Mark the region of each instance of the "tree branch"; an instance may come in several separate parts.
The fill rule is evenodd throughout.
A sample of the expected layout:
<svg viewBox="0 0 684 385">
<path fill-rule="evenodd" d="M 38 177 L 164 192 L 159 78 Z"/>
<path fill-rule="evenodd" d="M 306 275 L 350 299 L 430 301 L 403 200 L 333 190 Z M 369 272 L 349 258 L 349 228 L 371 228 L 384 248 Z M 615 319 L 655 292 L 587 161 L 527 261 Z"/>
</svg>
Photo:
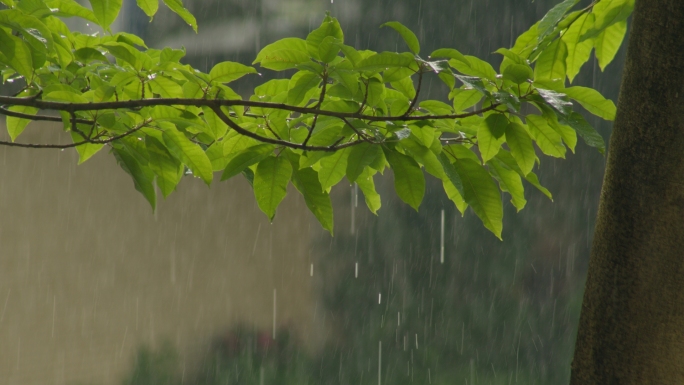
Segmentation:
<svg viewBox="0 0 684 385">
<path fill-rule="evenodd" d="M 418 84 L 416 89 L 416 93 L 407 110 L 403 115 L 403 117 L 408 117 L 411 112 L 415 106 L 417 102 L 421 88 L 422 84 L 423 72 L 421 68 L 418 73 Z"/>
<path fill-rule="evenodd" d="M 277 109 L 306 114 L 329 116 L 333 117 L 359 119 L 369 121 L 409 121 L 451 119 L 459 119 L 483 113 L 494 109 L 501 104 L 493 104 L 486 108 L 474 111 L 458 114 L 435 115 L 399 116 L 376 116 L 357 113 L 329 111 L 316 108 L 291 106 L 283 103 L 262 102 L 247 100 L 218 100 L 175 98 L 161 98 L 123 101 L 87 103 L 74 103 L 38 100 L 0 96 L 0 104 L 28 106 L 46 110 L 58 110 L 67 112 L 108 110 L 117 109 L 131 109 L 155 106 L 194 106 L 199 107 L 206 106 L 213 109 L 217 106 L 238 106 Z"/>
<path fill-rule="evenodd" d="M 35 121 L 63 122 L 61 117 L 42 115 L 34 115 L 28 114 L 12 111 L 3 107 L 0 107 L 0 114 L 34 121 Z M 82 119 L 76 119 L 77 123 L 82 124 L 93 124 L 96 122 L 90 120 Z"/>
</svg>

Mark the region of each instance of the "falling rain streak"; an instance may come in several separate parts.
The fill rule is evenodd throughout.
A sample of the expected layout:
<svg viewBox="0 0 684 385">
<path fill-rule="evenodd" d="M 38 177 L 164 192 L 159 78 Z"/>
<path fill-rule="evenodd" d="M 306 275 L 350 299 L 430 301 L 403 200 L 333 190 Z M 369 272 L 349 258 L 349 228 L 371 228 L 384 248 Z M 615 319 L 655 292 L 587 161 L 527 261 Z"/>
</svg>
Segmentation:
<svg viewBox="0 0 684 385">
<path fill-rule="evenodd" d="M 445 211 L 443 208 L 441 211 L 441 217 L 440 238 L 440 263 L 444 264 L 445 243 Z"/>
</svg>

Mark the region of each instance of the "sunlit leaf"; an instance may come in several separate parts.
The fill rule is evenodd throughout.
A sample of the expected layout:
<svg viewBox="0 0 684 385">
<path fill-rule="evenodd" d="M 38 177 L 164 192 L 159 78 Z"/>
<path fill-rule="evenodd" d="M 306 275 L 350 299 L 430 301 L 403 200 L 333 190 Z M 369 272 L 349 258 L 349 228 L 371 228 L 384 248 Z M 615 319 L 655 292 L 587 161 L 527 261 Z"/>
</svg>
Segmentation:
<svg viewBox="0 0 684 385">
<path fill-rule="evenodd" d="M 346 148 L 346 149 L 338 151 L 332 155 L 322 158 L 320 162 L 321 167 L 318 173 L 319 180 L 323 191 L 328 191 L 331 187 L 335 185 L 345 176 L 346 172 L 350 148 Z"/>
<path fill-rule="evenodd" d="M 151 18 L 155 15 L 158 10 L 159 4 L 159 0 L 136 0 L 138 6 L 147 16 Z"/>
<path fill-rule="evenodd" d="M 606 29 L 595 38 L 595 54 L 602 72 L 608 64 L 613 60 L 619 49 L 626 34 L 627 28 L 627 20 L 622 21 L 614 24 Z"/>
<path fill-rule="evenodd" d="M 279 157 L 269 157 L 259 162 L 254 176 L 253 187 L 258 206 L 268 217 L 272 221 L 275 215 L 276 209 L 286 195 L 287 186 L 290 180 L 293 170 L 289 161 L 283 156 Z"/>
<path fill-rule="evenodd" d="M 505 133 L 507 144 L 511 151 L 511 153 L 525 175 L 529 173 L 533 168 L 536 157 L 531 138 L 523 126 L 515 122 L 511 122 L 506 127 Z"/>
<path fill-rule="evenodd" d="M 79 160 L 78 164 L 83 163 L 104 147 L 104 144 L 94 143 L 88 143 L 77 146 L 76 149 L 79 155 Z M 73 141 L 75 143 L 81 142 L 85 140 L 80 134 L 72 130 L 70 133 Z"/>
<path fill-rule="evenodd" d="M 614 120 L 616 111 L 616 107 L 612 101 L 604 97 L 595 89 L 584 87 L 576 86 L 567 88 L 563 91 L 566 95 L 580 103 L 586 109 L 593 114 L 607 120 Z"/>
<path fill-rule="evenodd" d="M 566 59 L 568 54 L 567 47 L 564 41 L 560 39 L 557 39 L 541 52 L 537 60 L 534 70 L 534 76 L 535 80 L 556 79 L 564 79 L 566 75 Z"/>
<path fill-rule="evenodd" d="M 558 4 L 553 7 L 540 21 L 537 27 L 540 33 L 539 39 L 542 39 L 550 33 L 556 25 L 563 17 L 579 0 L 565 0 Z"/>
<path fill-rule="evenodd" d="M 594 13 L 588 13 L 580 16 L 568 29 L 561 37 L 566 44 L 568 50 L 568 54 L 566 60 L 566 71 L 569 81 L 572 82 L 577 74 L 579 73 L 580 69 L 589 59 L 594 42 L 593 39 L 588 39 L 581 42 L 580 38 L 587 30 L 593 26 L 594 22 Z"/>
<path fill-rule="evenodd" d="M 117 17 L 121 8 L 122 4 L 122 0 L 89 0 L 93 12 L 99 23 L 105 30 L 109 30 L 110 26 L 114 21 Z"/>
<path fill-rule="evenodd" d="M 359 176 L 356 180 L 356 183 L 362 191 L 366 202 L 367 206 L 372 213 L 377 215 L 377 211 L 381 208 L 381 199 L 380 195 L 376 191 L 373 176 L 376 173 L 367 167 Z"/>
<path fill-rule="evenodd" d="M 387 26 L 392 28 L 398 32 L 406 43 L 411 51 L 415 54 L 418 54 L 420 50 L 420 45 L 418 40 L 415 34 L 408 28 L 402 24 L 396 21 L 391 21 L 380 26 L 382 27 Z"/>
<path fill-rule="evenodd" d="M 511 201 L 518 211 L 523 209 L 527 202 L 524 196 L 524 189 L 520 175 L 516 172 L 507 167 L 504 163 L 494 157 L 487 163 L 491 175 L 499 182 L 499 186 L 502 191 L 507 192 L 511 195 Z"/>
<path fill-rule="evenodd" d="M 478 147 L 482 156 L 483 162 L 486 162 L 497 154 L 502 144 L 506 139 L 504 135 L 508 122 L 505 116 L 501 114 L 491 114 L 482 123 L 478 129 L 477 135 L 478 141 Z"/>
<path fill-rule="evenodd" d="M 229 61 L 216 64 L 209 73 L 212 82 L 227 83 L 240 78 L 247 74 L 257 73 L 255 68 L 234 62 L 227 62 Z"/>
<path fill-rule="evenodd" d="M 0 28 L 0 62 L 1 62 L 10 66 L 18 73 L 28 79 L 31 79 L 33 72 L 32 58 L 31 51 L 26 43 L 21 39 L 11 35 Z"/>
<path fill-rule="evenodd" d="M 547 155 L 559 158 L 565 158 L 565 147 L 562 143 L 561 135 L 550 127 L 544 118 L 538 115 L 527 115 L 526 119 L 529 130 L 537 145 L 542 152 Z"/>
<path fill-rule="evenodd" d="M 195 17 L 184 7 L 181 0 L 163 0 L 166 6 L 183 19 L 187 24 L 191 26 L 197 34 L 197 25 Z"/>
<path fill-rule="evenodd" d="M 232 157 L 226 166 L 221 176 L 221 180 L 226 180 L 242 172 L 246 168 L 263 160 L 273 152 L 273 145 L 269 144 L 260 144 L 246 149 Z"/>
<path fill-rule="evenodd" d="M 191 170 L 193 174 L 199 177 L 208 185 L 211 183 L 213 176 L 213 171 L 211 163 L 203 150 L 196 144 L 190 141 L 184 134 L 179 131 L 171 124 L 166 124 L 163 133 L 163 141 L 171 153 Z"/>
<path fill-rule="evenodd" d="M 8 132 L 12 141 L 14 141 L 24 130 L 31 120 L 15 117 L 9 116 L 9 114 L 6 118 L 6 124 Z M 10 111 L 17 112 L 30 115 L 35 115 L 39 111 L 37 108 L 25 106 L 12 106 L 8 108 Z"/>
</svg>

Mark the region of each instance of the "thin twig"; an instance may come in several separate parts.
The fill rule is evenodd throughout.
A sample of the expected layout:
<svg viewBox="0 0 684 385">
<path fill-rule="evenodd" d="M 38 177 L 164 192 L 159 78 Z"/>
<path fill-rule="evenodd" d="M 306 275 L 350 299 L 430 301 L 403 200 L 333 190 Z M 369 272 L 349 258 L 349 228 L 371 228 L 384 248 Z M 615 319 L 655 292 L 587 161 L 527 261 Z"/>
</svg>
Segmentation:
<svg viewBox="0 0 684 385">
<path fill-rule="evenodd" d="M 418 99 L 422 84 L 423 70 L 422 72 L 422 68 L 418 73 L 418 83 L 416 91 L 416 93 L 407 110 L 403 115 L 404 117 L 409 116 L 416 104 Z"/>
<path fill-rule="evenodd" d="M 322 79 L 323 83 L 322 89 L 317 103 L 314 108 L 316 109 L 320 109 L 326 93 L 327 83 L 327 72 L 325 72 Z M 311 137 L 317 123 L 318 118 L 319 114 L 315 114 L 313 119 L 312 124 L 308 131 L 307 137 L 305 139 L 302 144 L 306 146 Z"/>
<path fill-rule="evenodd" d="M 343 148 L 349 147 L 364 142 L 361 140 L 341 144 L 337 144 L 338 142 L 330 146 L 312 146 L 289 142 L 289 141 L 275 139 L 262 136 L 242 128 L 231 119 L 221 110 L 220 105 L 214 105 L 210 106 L 220 119 L 226 123 L 230 127 L 240 134 L 257 140 L 264 143 L 268 143 L 277 145 L 281 145 L 286 147 L 308 151 L 318 151 L 333 152 Z"/>
<path fill-rule="evenodd" d="M 118 135 L 102 140 L 91 139 L 64 145 L 58 144 L 29 144 L 12 142 L 0 141 L 0 145 L 11 147 L 31 148 L 46 149 L 63 149 L 72 148 L 87 144 L 107 144 L 130 135 L 134 133 L 147 125 L 150 121 L 147 121 L 142 124 L 130 130 Z"/>
</svg>

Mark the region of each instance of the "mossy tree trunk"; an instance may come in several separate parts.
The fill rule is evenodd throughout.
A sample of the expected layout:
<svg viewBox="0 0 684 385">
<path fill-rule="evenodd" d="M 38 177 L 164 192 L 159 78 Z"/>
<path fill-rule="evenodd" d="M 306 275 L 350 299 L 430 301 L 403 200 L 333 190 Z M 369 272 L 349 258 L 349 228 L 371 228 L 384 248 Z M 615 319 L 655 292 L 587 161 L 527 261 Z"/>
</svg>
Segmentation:
<svg viewBox="0 0 684 385">
<path fill-rule="evenodd" d="M 571 374 L 571 384 L 684 384 L 684 0 L 636 0 L 614 130 L 610 142 L 606 171 L 598 215 Z"/>
</svg>

